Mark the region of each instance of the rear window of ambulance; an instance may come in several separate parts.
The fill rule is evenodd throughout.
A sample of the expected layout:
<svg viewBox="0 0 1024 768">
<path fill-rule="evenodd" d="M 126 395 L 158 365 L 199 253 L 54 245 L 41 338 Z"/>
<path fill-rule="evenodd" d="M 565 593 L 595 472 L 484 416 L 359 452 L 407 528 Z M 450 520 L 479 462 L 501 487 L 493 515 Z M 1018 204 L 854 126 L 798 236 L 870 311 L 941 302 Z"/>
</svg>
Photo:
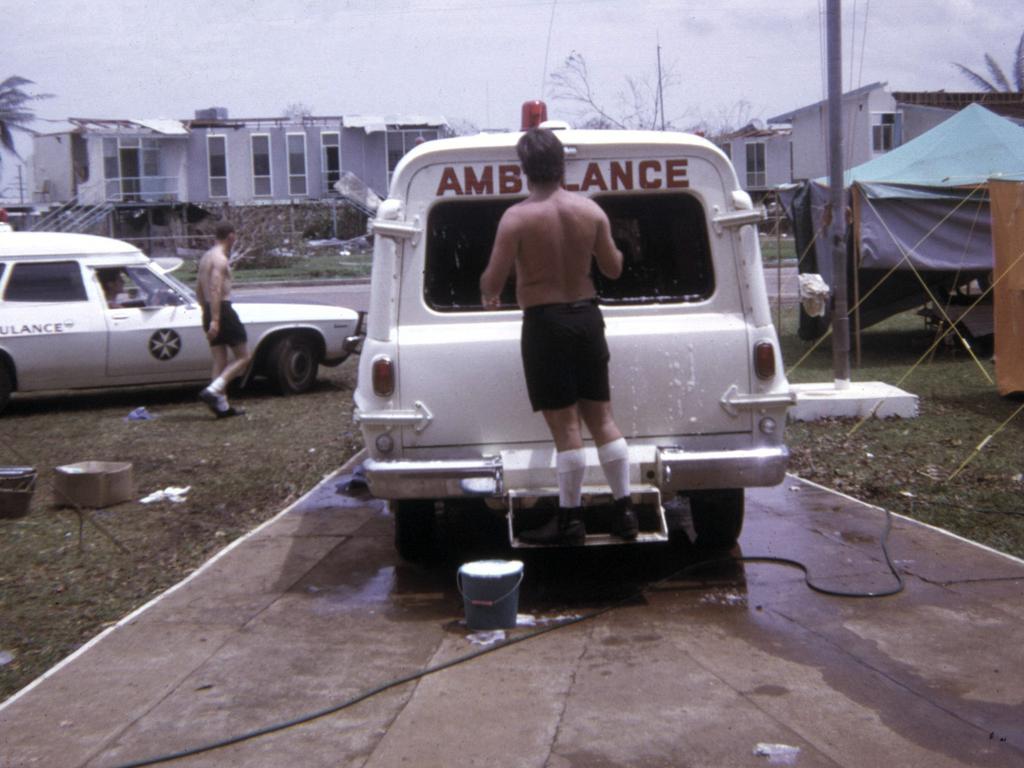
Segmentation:
<svg viewBox="0 0 1024 768">
<path fill-rule="evenodd" d="M 593 198 L 608 214 L 616 244 L 624 256 L 624 272 L 617 280 L 608 280 L 593 268 L 593 278 L 602 303 L 608 305 L 698 302 L 708 298 L 714 290 L 714 280 L 703 208 L 698 200 L 689 193 L 672 194 L 616 194 L 600 195 Z M 505 198 L 498 200 L 450 200 L 437 203 L 429 214 L 424 286 L 425 301 L 434 310 L 447 312 L 480 311 L 479 279 L 488 262 L 498 223 L 503 212 L 517 201 Z M 517 307 L 513 277 L 502 293 L 502 309 Z"/>
</svg>

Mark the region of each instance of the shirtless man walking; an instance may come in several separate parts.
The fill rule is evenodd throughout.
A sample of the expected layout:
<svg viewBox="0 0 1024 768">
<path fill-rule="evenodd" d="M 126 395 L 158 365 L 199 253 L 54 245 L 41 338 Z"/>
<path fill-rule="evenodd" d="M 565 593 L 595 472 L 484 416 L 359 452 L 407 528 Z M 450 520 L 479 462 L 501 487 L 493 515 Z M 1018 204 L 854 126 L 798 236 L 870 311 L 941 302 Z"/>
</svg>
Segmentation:
<svg viewBox="0 0 1024 768">
<path fill-rule="evenodd" d="M 211 383 L 198 394 L 218 418 L 240 415 L 244 411 L 230 407 L 226 394 L 228 384 L 245 371 L 251 359 L 247 345 L 247 333 L 230 302 L 232 281 L 229 256 L 236 239 L 236 232 L 232 224 L 222 223 L 217 226 L 215 233 L 216 244 L 201 257 L 198 271 L 197 296 L 202 309 L 203 327 L 210 345 L 213 361 Z M 229 364 L 229 348 L 234 358 Z"/>
<path fill-rule="evenodd" d="M 599 460 L 616 502 L 611 532 L 628 541 L 638 536 L 637 519 L 630 502 L 628 447 L 612 416 L 608 370 L 609 353 L 589 267 L 595 257 L 599 271 L 612 280 L 620 277 L 624 259 L 612 240 L 609 220 L 600 207 L 588 198 L 565 191 L 561 186 L 564 174 L 564 148 L 551 130 L 537 128 L 527 131 L 517 144 L 517 152 L 529 184 L 530 197 L 508 209 L 500 220 L 490 260 L 479 282 L 484 306 L 499 307 L 500 294 L 511 271 L 515 271 L 517 299 L 523 311 L 521 349 L 528 392 L 533 410 L 542 412 L 555 443 L 559 494 L 559 514 L 545 525 L 519 534 L 523 542 L 583 545 L 586 533 L 581 504 L 582 484 L 586 466 L 581 419 L 597 445 Z"/>
</svg>

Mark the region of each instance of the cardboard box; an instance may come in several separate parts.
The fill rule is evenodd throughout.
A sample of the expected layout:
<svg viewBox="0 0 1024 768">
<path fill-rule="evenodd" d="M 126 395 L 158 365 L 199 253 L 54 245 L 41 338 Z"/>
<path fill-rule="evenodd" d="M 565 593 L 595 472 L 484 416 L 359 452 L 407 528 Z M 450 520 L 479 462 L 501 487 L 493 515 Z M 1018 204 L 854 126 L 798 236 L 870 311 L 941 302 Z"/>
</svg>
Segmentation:
<svg viewBox="0 0 1024 768">
<path fill-rule="evenodd" d="M 27 514 L 36 483 L 37 474 L 35 469 L 31 467 L 0 467 L 0 518 L 11 518 L 20 517 Z"/>
<path fill-rule="evenodd" d="M 132 464 L 128 462 L 87 461 L 56 467 L 54 489 L 57 503 L 62 506 L 76 506 L 96 508 L 105 507 L 133 499 L 135 494 L 132 468 Z"/>
</svg>

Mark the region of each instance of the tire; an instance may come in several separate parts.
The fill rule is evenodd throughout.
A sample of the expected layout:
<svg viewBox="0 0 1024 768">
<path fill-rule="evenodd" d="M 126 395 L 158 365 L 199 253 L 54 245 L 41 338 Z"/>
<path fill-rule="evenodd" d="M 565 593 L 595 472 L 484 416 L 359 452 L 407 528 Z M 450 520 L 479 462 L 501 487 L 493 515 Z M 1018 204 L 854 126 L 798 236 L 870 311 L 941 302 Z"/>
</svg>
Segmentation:
<svg viewBox="0 0 1024 768">
<path fill-rule="evenodd" d="M 13 390 L 13 378 L 8 367 L 4 363 L 0 362 L 0 413 L 4 410 L 8 404 Z"/>
<path fill-rule="evenodd" d="M 286 395 L 303 393 L 312 388 L 316 381 L 319 365 L 319 361 L 314 344 L 308 337 L 298 334 L 290 334 L 274 342 L 269 354 L 267 364 L 268 375 L 279 394 Z"/>
<path fill-rule="evenodd" d="M 696 535 L 695 545 L 698 549 L 711 550 L 730 550 L 737 544 L 743 525 L 745 505 L 744 489 L 740 488 L 694 492 L 690 494 L 690 507 L 693 525 Z"/>
<path fill-rule="evenodd" d="M 427 559 L 435 552 L 435 534 L 436 526 L 434 500 L 401 500 L 391 502 L 390 506 L 394 517 L 395 547 L 401 557 L 406 561 L 419 562 Z"/>
</svg>

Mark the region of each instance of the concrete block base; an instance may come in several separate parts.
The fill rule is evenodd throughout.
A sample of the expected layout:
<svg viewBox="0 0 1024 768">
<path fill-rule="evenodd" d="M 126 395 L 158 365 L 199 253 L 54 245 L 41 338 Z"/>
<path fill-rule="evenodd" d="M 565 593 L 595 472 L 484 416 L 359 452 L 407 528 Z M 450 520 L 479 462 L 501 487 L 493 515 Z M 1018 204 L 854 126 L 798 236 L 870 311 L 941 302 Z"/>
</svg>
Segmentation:
<svg viewBox="0 0 1024 768">
<path fill-rule="evenodd" d="M 862 418 L 869 415 L 879 418 L 899 417 L 912 419 L 918 415 L 918 397 L 883 382 L 851 382 L 847 388 L 837 389 L 834 382 L 794 384 L 790 385 L 797 395 L 797 403 L 789 409 L 788 416 L 791 421 L 810 421 L 828 418 Z"/>
</svg>

